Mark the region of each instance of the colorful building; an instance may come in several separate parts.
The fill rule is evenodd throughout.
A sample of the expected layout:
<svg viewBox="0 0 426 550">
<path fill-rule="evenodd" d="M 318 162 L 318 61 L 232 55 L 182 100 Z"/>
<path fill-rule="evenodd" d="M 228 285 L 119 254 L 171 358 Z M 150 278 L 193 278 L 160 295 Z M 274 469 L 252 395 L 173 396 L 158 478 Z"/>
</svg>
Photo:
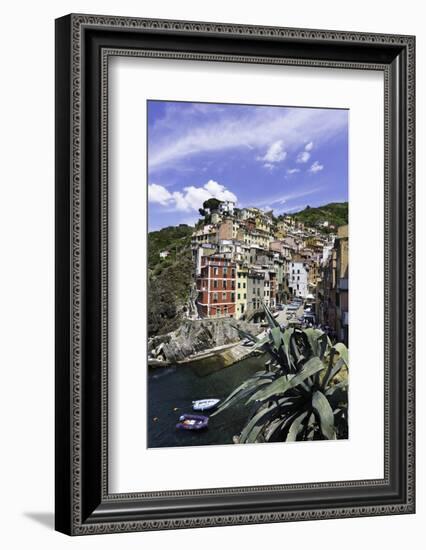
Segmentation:
<svg viewBox="0 0 426 550">
<path fill-rule="evenodd" d="M 349 321 L 348 306 L 349 261 L 348 246 L 348 224 L 338 228 L 338 234 L 335 242 L 336 254 L 336 331 L 338 339 L 348 346 L 349 335 L 348 330 Z"/>
<path fill-rule="evenodd" d="M 198 312 L 201 318 L 220 317 L 236 317 L 236 264 L 230 260 L 216 254 L 211 256 L 203 256 L 201 259 L 201 268 L 200 273 L 196 278 L 196 288 L 198 293 L 197 306 Z"/>
<path fill-rule="evenodd" d="M 247 287 L 248 281 L 248 267 L 244 264 L 237 264 L 236 292 L 237 303 L 236 304 L 236 318 L 238 319 L 247 313 L 247 295 L 248 291 Z"/>
<path fill-rule="evenodd" d="M 264 296 L 264 287 L 265 289 L 264 281 L 265 275 L 262 271 L 253 269 L 249 271 L 247 278 L 247 311 L 250 313 L 254 312 L 258 310 L 262 307 Z"/>
<path fill-rule="evenodd" d="M 290 262 L 289 281 L 289 285 L 292 295 L 299 297 L 306 298 L 309 292 L 308 286 L 309 278 L 309 269 L 305 261 L 295 259 Z"/>
</svg>

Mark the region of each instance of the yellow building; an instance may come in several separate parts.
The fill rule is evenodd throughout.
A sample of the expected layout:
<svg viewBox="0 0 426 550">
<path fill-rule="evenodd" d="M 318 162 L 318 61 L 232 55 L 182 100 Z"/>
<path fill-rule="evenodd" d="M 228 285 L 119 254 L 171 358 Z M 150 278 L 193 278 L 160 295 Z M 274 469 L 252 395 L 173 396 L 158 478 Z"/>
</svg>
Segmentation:
<svg viewBox="0 0 426 550">
<path fill-rule="evenodd" d="M 271 236 L 268 232 L 259 230 L 254 230 L 252 231 L 247 231 L 244 236 L 244 242 L 249 246 L 257 246 L 264 249 L 269 249 L 269 244 L 271 240 Z"/>
<path fill-rule="evenodd" d="M 279 221 L 276 226 L 275 232 L 274 233 L 274 237 L 277 239 L 284 239 L 288 234 L 288 224 L 284 221 Z"/>
<path fill-rule="evenodd" d="M 237 264 L 236 289 L 236 318 L 238 319 L 247 312 L 247 286 L 248 268 L 241 264 Z"/>
</svg>

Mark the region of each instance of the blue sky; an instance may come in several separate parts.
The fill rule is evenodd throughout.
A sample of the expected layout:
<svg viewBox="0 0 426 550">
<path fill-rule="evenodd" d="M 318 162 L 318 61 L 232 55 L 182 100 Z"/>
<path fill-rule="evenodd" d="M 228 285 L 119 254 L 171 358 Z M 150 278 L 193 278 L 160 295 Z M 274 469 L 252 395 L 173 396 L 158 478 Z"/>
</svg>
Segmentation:
<svg viewBox="0 0 426 550">
<path fill-rule="evenodd" d="M 348 110 L 331 109 L 160 101 L 148 100 L 148 214 L 150 231 L 181 223 L 194 224 L 199 217 L 198 210 L 206 198 L 215 197 L 221 200 L 235 200 L 239 207 L 254 206 L 265 209 L 273 209 L 275 214 L 299 211 L 307 205 L 313 206 L 348 200 Z"/>
</svg>

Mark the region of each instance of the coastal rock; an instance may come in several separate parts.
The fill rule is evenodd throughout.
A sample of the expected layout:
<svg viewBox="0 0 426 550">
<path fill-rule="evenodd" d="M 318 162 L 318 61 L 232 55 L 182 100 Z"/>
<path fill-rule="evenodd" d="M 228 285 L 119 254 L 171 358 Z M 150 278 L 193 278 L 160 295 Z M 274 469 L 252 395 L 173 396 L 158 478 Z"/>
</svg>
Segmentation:
<svg viewBox="0 0 426 550">
<path fill-rule="evenodd" d="M 221 319 L 184 320 L 178 329 L 165 335 L 158 336 L 151 338 L 148 344 L 148 352 L 151 357 L 157 358 L 161 357 L 168 362 L 173 363 L 180 361 L 191 355 L 206 350 L 238 342 L 241 338 L 233 326 L 237 326 L 241 329 L 253 335 L 259 334 L 262 330 L 260 325 L 245 322 L 227 318 Z"/>
</svg>

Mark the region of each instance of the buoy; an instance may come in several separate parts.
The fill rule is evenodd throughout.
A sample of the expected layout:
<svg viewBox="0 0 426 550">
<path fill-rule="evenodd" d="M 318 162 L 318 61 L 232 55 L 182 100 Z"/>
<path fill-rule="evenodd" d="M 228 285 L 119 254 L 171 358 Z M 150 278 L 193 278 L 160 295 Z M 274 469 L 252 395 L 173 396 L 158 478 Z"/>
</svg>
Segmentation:
<svg viewBox="0 0 426 550">
<path fill-rule="evenodd" d="M 154 417 L 153 420 L 155 422 L 156 422 L 160 419 L 158 417 Z"/>
</svg>

